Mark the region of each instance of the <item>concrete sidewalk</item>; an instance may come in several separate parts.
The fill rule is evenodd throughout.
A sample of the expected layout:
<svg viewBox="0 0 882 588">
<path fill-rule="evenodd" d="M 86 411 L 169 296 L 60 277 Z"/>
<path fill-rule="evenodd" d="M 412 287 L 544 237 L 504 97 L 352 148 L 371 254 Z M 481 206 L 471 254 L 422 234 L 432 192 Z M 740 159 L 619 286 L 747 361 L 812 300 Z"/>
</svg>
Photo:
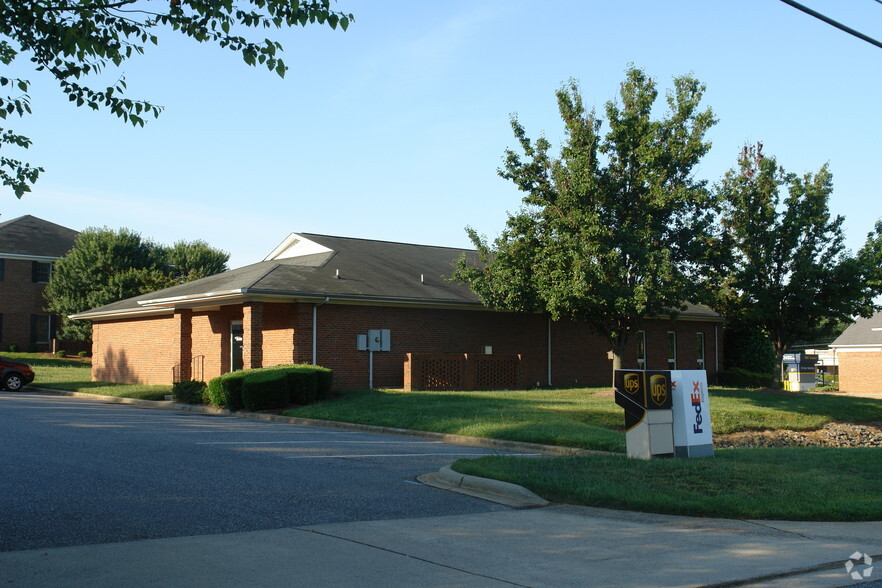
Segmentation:
<svg viewBox="0 0 882 588">
<path fill-rule="evenodd" d="M 285 586 L 689 586 L 722 584 L 760 586 L 846 586 L 857 584 L 846 572 L 844 563 L 855 552 L 882 555 L 882 522 L 852 523 L 808 523 L 699 519 L 569 506 L 444 517 L 334 524 L 235 534 L 202 536 L 41 550 L 0 553 L 0 583 L 9 586 Z M 882 578 L 882 569 L 867 579 Z"/>
</svg>

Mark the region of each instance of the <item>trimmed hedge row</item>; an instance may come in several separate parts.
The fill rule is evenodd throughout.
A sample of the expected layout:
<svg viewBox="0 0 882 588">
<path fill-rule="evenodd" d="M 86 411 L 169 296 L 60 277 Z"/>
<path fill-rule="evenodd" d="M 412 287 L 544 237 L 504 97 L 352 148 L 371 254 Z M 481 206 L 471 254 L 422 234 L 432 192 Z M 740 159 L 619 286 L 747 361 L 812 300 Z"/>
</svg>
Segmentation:
<svg viewBox="0 0 882 588">
<path fill-rule="evenodd" d="M 291 404 L 309 404 L 330 398 L 333 373 L 331 369 L 305 364 L 284 365 L 232 372 L 213 379 L 209 382 L 207 396 L 212 405 L 234 411 L 245 409 L 250 411 L 283 408 Z"/>
</svg>

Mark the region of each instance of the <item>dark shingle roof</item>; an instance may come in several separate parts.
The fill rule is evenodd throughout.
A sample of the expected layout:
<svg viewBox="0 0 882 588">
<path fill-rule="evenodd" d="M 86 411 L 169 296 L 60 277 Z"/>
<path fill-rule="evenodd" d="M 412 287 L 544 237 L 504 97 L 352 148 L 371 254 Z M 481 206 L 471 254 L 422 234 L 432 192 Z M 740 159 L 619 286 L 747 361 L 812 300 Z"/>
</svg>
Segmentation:
<svg viewBox="0 0 882 588">
<path fill-rule="evenodd" d="M 285 243 L 275 252 L 276 258 L 119 302 L 75 315 L 79 318 L 96 318 L 189 305 L 227 303 L 239 303 L 246 299 L 321 299 L 328 297 L 337 301 L 445 306 L 450 305 L 480 307 L 480 301 L 466 284 L 447 281 L 454 272 L 456 261 L 463 255 L 477 263 L 477 253 L 471 250 L 301 233 L 291 236 L 287 242 L 306 243 L 307 256 L 285 257 Z M 680 314 L 684 318 L 719 319 L 719 315 L 704 306 L 688 305 L 687 310 Z"/>
<path fill-rule="evenodd" d="M 72 247 L 79 232 L 30 215 L 26 215 L 0 223 L 0 258 L 5 254 L 12 255 L 58 258 L 64 256 Z"/>
<path fill-rule="evenodd" d="M 878 313 L 869 318 L 860 317 L 841 334 L 832 344 L 833 347 L 856 346 L 882 346 L 882 313 Z"/>
</svg>

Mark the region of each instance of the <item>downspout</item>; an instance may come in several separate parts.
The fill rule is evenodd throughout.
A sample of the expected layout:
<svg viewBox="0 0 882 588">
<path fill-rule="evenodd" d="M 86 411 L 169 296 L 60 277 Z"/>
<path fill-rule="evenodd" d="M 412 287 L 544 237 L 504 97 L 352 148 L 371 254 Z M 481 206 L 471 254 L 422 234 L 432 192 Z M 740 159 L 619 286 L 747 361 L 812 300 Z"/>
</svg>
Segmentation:
<svg viewBox="0 0 882 588">
<path fill-rule="evenodd" d="M 716 323 L 714 326 L 714 339 L 715 361 L 715 371 L 714 382 L 718 384 L 719 364 L 719 360 L 718 337 L 718 326 Z"/>
<path fill-rule="evenodd" d="M 548 318 L 547 352 L 547 384 L 549 388 L 552 386 L 552 320 L 550 316 Z"/>
<path fill-rule="evenodd" d="M 312 332 L 312 365 L 317 365 L 317 308 L 325 304 L 329 301 L 329 297 L 325 297 L 324 301 L 314 304 L 313 309 Z"/>
</svg>

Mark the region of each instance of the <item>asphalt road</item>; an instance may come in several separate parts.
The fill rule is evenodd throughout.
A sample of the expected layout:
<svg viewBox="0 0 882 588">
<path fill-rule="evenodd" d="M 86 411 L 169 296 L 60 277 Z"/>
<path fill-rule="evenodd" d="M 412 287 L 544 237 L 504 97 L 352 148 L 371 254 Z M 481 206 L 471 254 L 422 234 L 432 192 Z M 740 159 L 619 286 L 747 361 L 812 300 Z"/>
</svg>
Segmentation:
<svg viewBox="0 0 882 588">
<path fill-rule="evenodd" d="M 508 509 L 499 505 L 422 485 L 414 477 L 437 470 L 459 458 L 500 452 L 421 439 L 273 423 L 106 403 L 98 400 L 26 394 L 0 393 L 0 551 L 7 551 L 273 529 L 320 524 L 481 513 Z"/>
</svg>

